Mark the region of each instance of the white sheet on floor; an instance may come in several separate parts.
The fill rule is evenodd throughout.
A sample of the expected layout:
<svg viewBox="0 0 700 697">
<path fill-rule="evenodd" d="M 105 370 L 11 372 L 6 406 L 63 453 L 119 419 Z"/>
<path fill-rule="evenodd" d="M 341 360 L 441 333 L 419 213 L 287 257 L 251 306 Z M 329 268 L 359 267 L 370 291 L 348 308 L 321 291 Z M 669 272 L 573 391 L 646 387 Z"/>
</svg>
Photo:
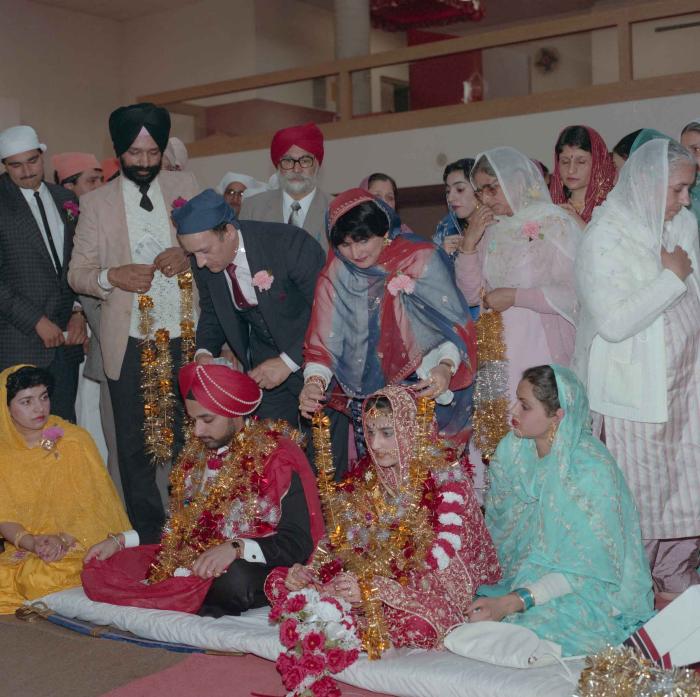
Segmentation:
<svg viewBox="0 0 700 697">
<path fill-rule="evenodd" d="M 379 661 L 370 661 L 363 655 L 357 663 L 336 677 L 350 685 L 401 697 L 572 697 L 575 687 L 566 677 L 564 668 L 559 665 L 528 669 L 501 668 L 455 655 L 447 651 L 429 651 L 418 649 L 388 650 Z M 206 618 L 184 613 L 127 607 L 94 602 L 88 599 L 80 587 L 45 596 L 39 600 L 61 615 L 101 625 L 109 625 L 147 639 L 185 644 L 216 651 L 237 651 L 251 653 L 274 661 L 281 650 L 276 627 L 267 624 L 268 607 L 250 611 L 239 617 Z M 580 661 L 567 663 L 576 679 L 583 665 Z"/>
</svg>

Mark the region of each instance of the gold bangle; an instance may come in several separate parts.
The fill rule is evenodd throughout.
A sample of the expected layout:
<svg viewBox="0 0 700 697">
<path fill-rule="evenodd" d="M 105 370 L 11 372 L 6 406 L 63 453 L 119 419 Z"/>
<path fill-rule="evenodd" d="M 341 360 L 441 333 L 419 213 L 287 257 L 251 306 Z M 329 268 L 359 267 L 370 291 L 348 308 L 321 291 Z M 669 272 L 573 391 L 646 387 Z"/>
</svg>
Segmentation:
<svg viewBox="0 0 700 697">
<path fill-rule="evenodd" d="M 457 368 L 451 359 L 441 359 L 438 364 L 438 366 L 442 365 L 448 368 L 452 376 L 457 372 Z"/>
<path fill-rule="evenodd" d="M 15 536 L 13 543 L 16 549 L 21 549 L 20 544 L 22 539 L 28 535 L 32 535 L 25 529 L 21 529 Z"/>
<path fill-rule="evenodd" d="M 118 551 L 124 550 L 125 546 L 124 545 L 121 541 L 118 535 L 119 534 L 112 533 L 108 533 L 107 538 L 113 541 L 117 545 Z"/>
<path fill-rule="evenodd" d="M 324 393 L 327 389 L 327 385 L 325 380 L 319 375 L 311 375 L 305 380 L 305 384 L 315 383 L 319 385 Z"/>
</svg>

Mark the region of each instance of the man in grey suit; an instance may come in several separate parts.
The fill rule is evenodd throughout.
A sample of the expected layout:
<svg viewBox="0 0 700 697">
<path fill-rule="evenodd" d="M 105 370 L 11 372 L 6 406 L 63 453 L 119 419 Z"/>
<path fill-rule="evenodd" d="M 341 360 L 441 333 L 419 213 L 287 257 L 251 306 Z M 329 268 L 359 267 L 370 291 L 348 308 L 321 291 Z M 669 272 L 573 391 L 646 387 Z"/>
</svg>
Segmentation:
<svg viewBox="0 0 700 697">
<path fill-rule="evenodd" d="M 273 136 L 270 151 L 272 162 L 276 166 L 281 189 L 261 193 L 243 200 L 239 218 L 243 220 L 285 223 L 304 229 L 327 251 L 328 247 L 325 228 L 325 213 L 332 197 L 317 188 L 318 173 L 324 157 L 324 141 L 322 132 L 314 123 L 282 129 Z"/>
<path fill-rule="evenodd" d="M 77 203 L 75 196 L 62 187 L 44 182 L 44 153 L 46 149 L 30 126 L 15 126 L 0 133 L 0 160 L 7 171 L 0 176 L 0 370 L 21 363 L 28 363 L 47 369 L 53 376 L 55 384 L 51 400 L 52 413 L 74 422 L 79 365 L 83 358 L 83 343 L 86 338 L 86 322 L 76 295 L 67 283 L 67 270 L 72 251 Z"/>
</svg>

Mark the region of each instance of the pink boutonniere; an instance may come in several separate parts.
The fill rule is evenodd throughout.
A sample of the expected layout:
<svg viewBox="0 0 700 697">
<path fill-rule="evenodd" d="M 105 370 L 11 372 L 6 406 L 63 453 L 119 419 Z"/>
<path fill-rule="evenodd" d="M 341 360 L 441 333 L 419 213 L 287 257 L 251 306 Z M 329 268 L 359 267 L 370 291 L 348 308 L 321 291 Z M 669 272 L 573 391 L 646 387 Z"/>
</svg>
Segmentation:
<svg viewBox="0 0 700 697">
<path fill-rule="evenodd" d="M 541 223 L 534 221 L 531 221 L 524 223 L 521 229 L 521 234 L 525 237 L 530 241 L 537 239 L 544 239 L 544 236 L 541 232 Z"/>
<path fill-rule="evenodd" d="M 252 283 L 258 290 L 262 291 L 266 291 L 270 289 L 274 281 L 274 277 L 268 270 L 262 270 L 255 273 L 252 278 Z"/>
<path fill-rule="evenodd" d="M 178 197 L 171 204 L 173 209 L 177 209 L 186 205 L 188 201 L 184 198 L 182 197 Z"/>
<path fill-rule="evenodd" d="M 63 429 L 57 426 L 53 426 L 46 429 L 42 432 L 42 437 L 40 444 L 42 448 L 50 452 L 55 450 L 58 441 L 64 434 Z M 57 458 L 59 453 L 54 453 Z"/>
<path fill-rule="evenodd" d="M 402 292 L 407 294 L 411 294 L 414 292 L 416 283 L 413 278 L 403 273 L 399 272 L 387 283 L 387 288 L 391 295 L 395 296 Z"/>
<path fill-rule="evenodd" d="M 69 200 L 63 203 L 62 207 L 64 211 L 69 222 L 75 222 L 79 215 L 80 211 L 78 203 Z"/>
</svg>

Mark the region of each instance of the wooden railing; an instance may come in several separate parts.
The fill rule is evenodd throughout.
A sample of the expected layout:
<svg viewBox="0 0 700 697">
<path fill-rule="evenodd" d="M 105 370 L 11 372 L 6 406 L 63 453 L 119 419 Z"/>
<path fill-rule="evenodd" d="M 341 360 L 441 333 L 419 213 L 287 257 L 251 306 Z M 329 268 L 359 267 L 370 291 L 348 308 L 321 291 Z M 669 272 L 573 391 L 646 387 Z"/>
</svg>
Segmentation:
<svg viewBox="0 0 700 697">
<path fill-rule="evenodd" d="M 336 120 L 320 125 L 326 138 L 339 138 L 403 130 L 538 112 L 694 92 L 700 91 L 700 71 L 640 79 L 633 78 L 632 24 L 700 12 L 699 0 L 656 0 L 607 9 L 593 9 L 589 12 L 555 16 L 550 19 L 473 32 L 463 37 L 354 58 L 210 83 L 141 96 L 140 100 L 167 106 L 173 112 L 191 116 L 201 124 L 207 109 L 190 101 L 327 77 L 337 77 Z M 617 36 L 618 81 L 614 82 L 540 93 L 422 109 L 414 111 L 370 115 L 359 119 L 353 117 L 351 76 L 353 72 L 402 64 L 474 50 L 499 47 L 615 27 Z M 192 157 L 266 148 L 269 144 L 271 132 L 242 136 L 214 136 L 188 144 Z"/>
</svg>

